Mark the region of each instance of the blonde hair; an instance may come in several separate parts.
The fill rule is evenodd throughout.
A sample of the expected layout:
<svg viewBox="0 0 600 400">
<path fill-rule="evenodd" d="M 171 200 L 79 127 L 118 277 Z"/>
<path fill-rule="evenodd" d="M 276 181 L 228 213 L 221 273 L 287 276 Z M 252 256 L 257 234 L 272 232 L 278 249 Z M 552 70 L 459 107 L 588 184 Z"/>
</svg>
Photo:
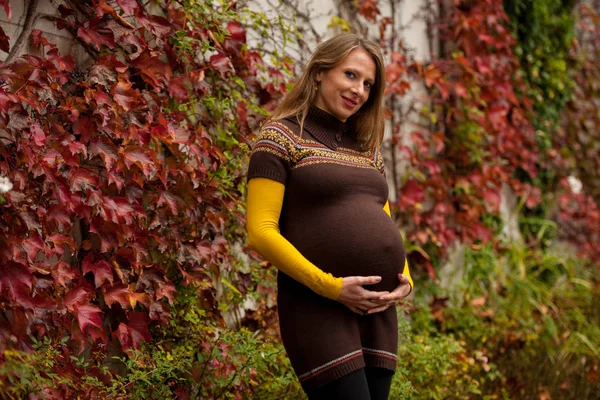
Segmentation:
<svg viewBox="0 0 600 400">
<path fill-rule="evenodd" d="M 316 77 L 318 72 L 332 69 L 345 59 L 351 51 L 357 48 L 361 48 L 371 55 L 376 66 L 375 81 L 370 91 L 369 98 L 357 112 L 348 119 L 354 123 L 358 139 L 364 148 L 371 150 L 380 145 L 383 139 L 384 129 L 383 99 L 385 83 L 383 56 L 380 47 L 371 41 L 353 33 L 342 33 L 320 44 L 312 55 L 306 67 L 293 88 L 284 98 L 272 114 L 269 122 L 296 115 L 299 120 L 301 131 L 310 106 L 314 101 L 317 92 L 316 87 Z"/>
</svg>

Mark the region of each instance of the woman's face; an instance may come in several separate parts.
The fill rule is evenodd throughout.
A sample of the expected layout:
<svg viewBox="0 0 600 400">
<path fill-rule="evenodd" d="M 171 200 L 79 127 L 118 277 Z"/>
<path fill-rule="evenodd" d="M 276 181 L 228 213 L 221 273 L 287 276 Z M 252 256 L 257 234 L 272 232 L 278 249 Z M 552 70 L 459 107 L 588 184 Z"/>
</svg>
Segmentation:
<svg viewBox="0 0 600 400">
<path fill-rule="evenodd" d="M 319 85 L 316 96 L 315 105 L 323 109 L 341 120 L 345 120 L 358 111 L 367 100 L 371 89 L 375 83 L 376 69 L 376 65 L 370 54 L 365 50 L 361 48 L 356 48 L 349 53 L 347 57 L 336 66 L 329 70 L 319 72 L 316 77 L 316 80 Z"/>
</svg>

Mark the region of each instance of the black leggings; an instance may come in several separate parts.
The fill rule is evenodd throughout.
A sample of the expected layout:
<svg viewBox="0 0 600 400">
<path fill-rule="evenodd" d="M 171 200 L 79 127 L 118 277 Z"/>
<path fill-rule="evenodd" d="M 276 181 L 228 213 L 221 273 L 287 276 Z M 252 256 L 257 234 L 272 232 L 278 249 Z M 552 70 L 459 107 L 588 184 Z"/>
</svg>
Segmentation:
<svg viewBox="0 0 600 400">
<path fill-rule="evenodd" d="M 389 395 L 394 372 L 390 370 L 378 368 L 367 368 L 355 371 L 320 388 L 307 392 L 309 400 L 387 400 Z"/>
</svg>

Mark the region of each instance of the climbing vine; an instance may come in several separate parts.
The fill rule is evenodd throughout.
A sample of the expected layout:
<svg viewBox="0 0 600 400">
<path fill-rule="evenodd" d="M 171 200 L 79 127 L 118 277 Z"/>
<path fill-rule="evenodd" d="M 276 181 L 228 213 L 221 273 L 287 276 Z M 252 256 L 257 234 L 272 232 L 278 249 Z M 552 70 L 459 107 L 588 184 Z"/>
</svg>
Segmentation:
<svg viewBox="0 0 600 400">
<path fill-rule="evenodd" d="M 267 65 L 260 52 L 247 49 L 246 26 L 271 26 L 262 16 L 227 2 L 166 1 L 150 6 L 131 0 L 59 2 L 55 15 L 45 16 L 80 42 L 90 58 L 88 65 L 77 65 L 71 55 L 60 53 L 56 45 L 35 28 L 37 1 L 29 1 L 24 31 L 15 42 L 0 31 L 0 43 L 12 60 L 0 67 L 0 174 L 14 186 L 0 197 L 0 362 L 0 391 L 19 398 L 25 385 L 27 393 L 48 399 L 87 396 L 101 384 L 117 378 L 116 372 L 137 366 L 130 363 L 136 351 L 155 338 L 170 342 L 185 338 L 186 330 L 168 329 L 171 322 L 197 329 L 188 365 L 179 365 L 180 372 L 194 368 L 206 371 L 196 376 L 205 396 L 215 395 L 227 388 L 227 380 L 213 388 L 202 381 L 223 374 L 236 363 L 231 357 L 218 362 L 210 356 L 213 346 L 230 346 L 218 333 L 226 328 L 223 312 L 241 299 L 253 282 L 241 255 L 244 231 L 242 210 L 243 174 L 249 140 L 275 100 L 285 91 L 287 60 Z M 27 366 L 27 354 L 41 354 L 46 351 L 46 366 L 36 380 L 15 386 L 25 375 L 15 365 Z M 177 314 L 185 288 L 191 288 L 198 314 L 194 325 Z M 39 53 L 16 57 L 21 37 L 31 41 Z M 11 19 L 11 3 L 3 0 L 0 4 Z M 162 348 L 166 353 L 150 363 L 170 356 L 168 347 Z M 167 390 L 179 390 L 175 379 Z"/>
</svg>

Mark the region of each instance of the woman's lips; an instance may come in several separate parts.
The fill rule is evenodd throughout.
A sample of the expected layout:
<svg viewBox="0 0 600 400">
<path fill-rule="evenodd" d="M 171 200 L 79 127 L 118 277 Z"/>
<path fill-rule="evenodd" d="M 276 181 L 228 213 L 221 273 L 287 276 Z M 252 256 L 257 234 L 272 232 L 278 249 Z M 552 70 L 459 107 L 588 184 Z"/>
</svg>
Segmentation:
<svg viewBox="0 0 600 400">
<path fill-rule="evenodd" d="M 347 108 L 353 109 L 356 107 L 357 103 L 358 102 L 349 99 L 343 96 L 342 97 L 343 101 Z"/>
</svg>

